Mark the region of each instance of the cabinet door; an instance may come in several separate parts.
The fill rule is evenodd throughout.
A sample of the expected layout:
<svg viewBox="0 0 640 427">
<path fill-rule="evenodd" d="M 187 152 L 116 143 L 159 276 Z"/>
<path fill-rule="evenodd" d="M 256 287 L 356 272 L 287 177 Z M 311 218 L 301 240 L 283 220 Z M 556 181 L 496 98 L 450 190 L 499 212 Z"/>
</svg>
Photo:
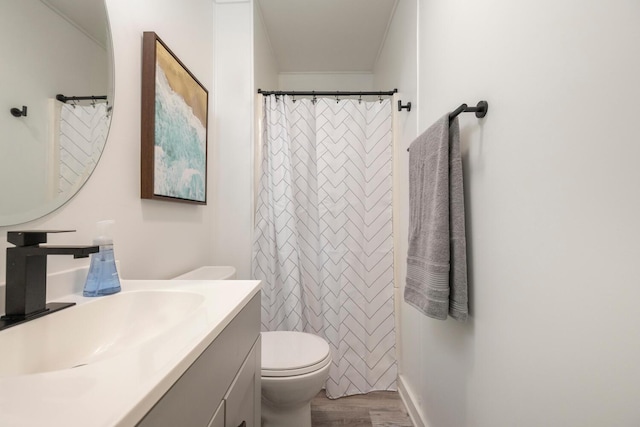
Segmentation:
<svg viewBox="0 0 640 427">
<path fill-rule="evenodd" d="M 225 427 L 261 427 L 256 423 L 256 419 L 259 420 L 260 400 L 256 398 L 256 394 L 260 396 L 259 388 L 261 371 L 257 369 L 260 344 L 260 339 L 258 339 L 248 356 L 225 397 Z"/>
<path fill-rule="evenodd" d="M 220 404 L 213 417 L 207 427 L 225 427 L 224 421 L 225 411 L 224 412 L 225 406 L 225 401 L 223 400 Z"/>
</svg>

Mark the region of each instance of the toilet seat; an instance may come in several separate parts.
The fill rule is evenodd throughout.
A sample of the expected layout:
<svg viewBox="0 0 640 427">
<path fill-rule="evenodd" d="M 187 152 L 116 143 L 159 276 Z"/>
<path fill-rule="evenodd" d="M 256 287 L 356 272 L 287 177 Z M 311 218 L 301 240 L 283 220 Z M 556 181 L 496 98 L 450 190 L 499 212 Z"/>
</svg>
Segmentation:
<svg viewBox="0 0 640 427">
<path fill-rule="evenodd" d="M 269 332 L 262 332 L 262 355 L 261 359 L 262 365 L 261 373 L 262 377 L 286 377 L 306 374 L 317 371 L 330 363 L 331 359 L 329 344 L 325 340 L 312 334 L 292 331 L 273 331 Z"/>
</svg>

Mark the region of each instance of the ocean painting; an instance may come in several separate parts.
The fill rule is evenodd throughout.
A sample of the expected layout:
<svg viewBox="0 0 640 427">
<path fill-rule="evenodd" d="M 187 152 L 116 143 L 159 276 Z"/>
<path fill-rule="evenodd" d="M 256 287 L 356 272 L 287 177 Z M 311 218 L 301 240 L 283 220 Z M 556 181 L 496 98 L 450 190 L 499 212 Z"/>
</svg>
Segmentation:
<svg viewBox="0 0 640 427">
<path fill-rule="evenodd" d="M 154 166 L 153 189 L 154 195 L 206 203 L 207 113 L 207 91 L 195 80 L 160 42 L 156 41 L 154 148 Z"/>
</svg>

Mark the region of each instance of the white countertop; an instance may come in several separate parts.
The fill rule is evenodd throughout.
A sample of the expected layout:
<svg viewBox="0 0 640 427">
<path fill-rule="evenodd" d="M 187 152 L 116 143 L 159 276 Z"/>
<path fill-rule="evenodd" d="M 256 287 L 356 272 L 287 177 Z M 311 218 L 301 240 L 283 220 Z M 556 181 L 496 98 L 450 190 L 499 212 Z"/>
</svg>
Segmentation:
<svg viewBox="0 0 640 427">
<path fill-rule="evenodd" d="M 154 405 L 260 289 L 259 281 L 212 281 L 198 280 L 150 281 L 122 280 L 122 292 L 150 290 L 193 292 L 204 296 L 204 303 L 187 318 L 169 335 L 159 335 L 115 355 L 93 363 L 71 369 L 25 375 L 0 377 L 0 426 L 14 427 L 29 426 L 91 427 L 134 426 Z M 96 299 L 73 295 L 57 298 L 54 301 L 71 301 L 82 304 Z M 1 348 L 1 351 L 20 351 L 20 349 Z"/>
</svg>

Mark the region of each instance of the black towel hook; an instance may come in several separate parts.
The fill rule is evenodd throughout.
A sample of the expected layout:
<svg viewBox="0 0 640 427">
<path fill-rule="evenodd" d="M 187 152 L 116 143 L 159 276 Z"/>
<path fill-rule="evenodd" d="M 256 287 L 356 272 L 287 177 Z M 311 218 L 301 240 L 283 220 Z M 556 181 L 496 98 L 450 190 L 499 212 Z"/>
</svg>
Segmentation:
<svg viewBox="0 0 640 427">
<path fill-rule="evenodd" d="M 22 106 L 22 108 L 21 110 L 17 108 L 11 108 L 10 110 L 11 114 L 15 117 L 26 117 L 27 115 L 27 106 Z"/>
<path fill-rule="evenodd" d="M 405 105 L 402 105 L 402 101 L 400 100 L 398 100 L 398 111 L 403 111 L 401 110 L 406 109 L 409 113 L 411 110 L 411 102 L 409 102 Z"/>
</svg>

